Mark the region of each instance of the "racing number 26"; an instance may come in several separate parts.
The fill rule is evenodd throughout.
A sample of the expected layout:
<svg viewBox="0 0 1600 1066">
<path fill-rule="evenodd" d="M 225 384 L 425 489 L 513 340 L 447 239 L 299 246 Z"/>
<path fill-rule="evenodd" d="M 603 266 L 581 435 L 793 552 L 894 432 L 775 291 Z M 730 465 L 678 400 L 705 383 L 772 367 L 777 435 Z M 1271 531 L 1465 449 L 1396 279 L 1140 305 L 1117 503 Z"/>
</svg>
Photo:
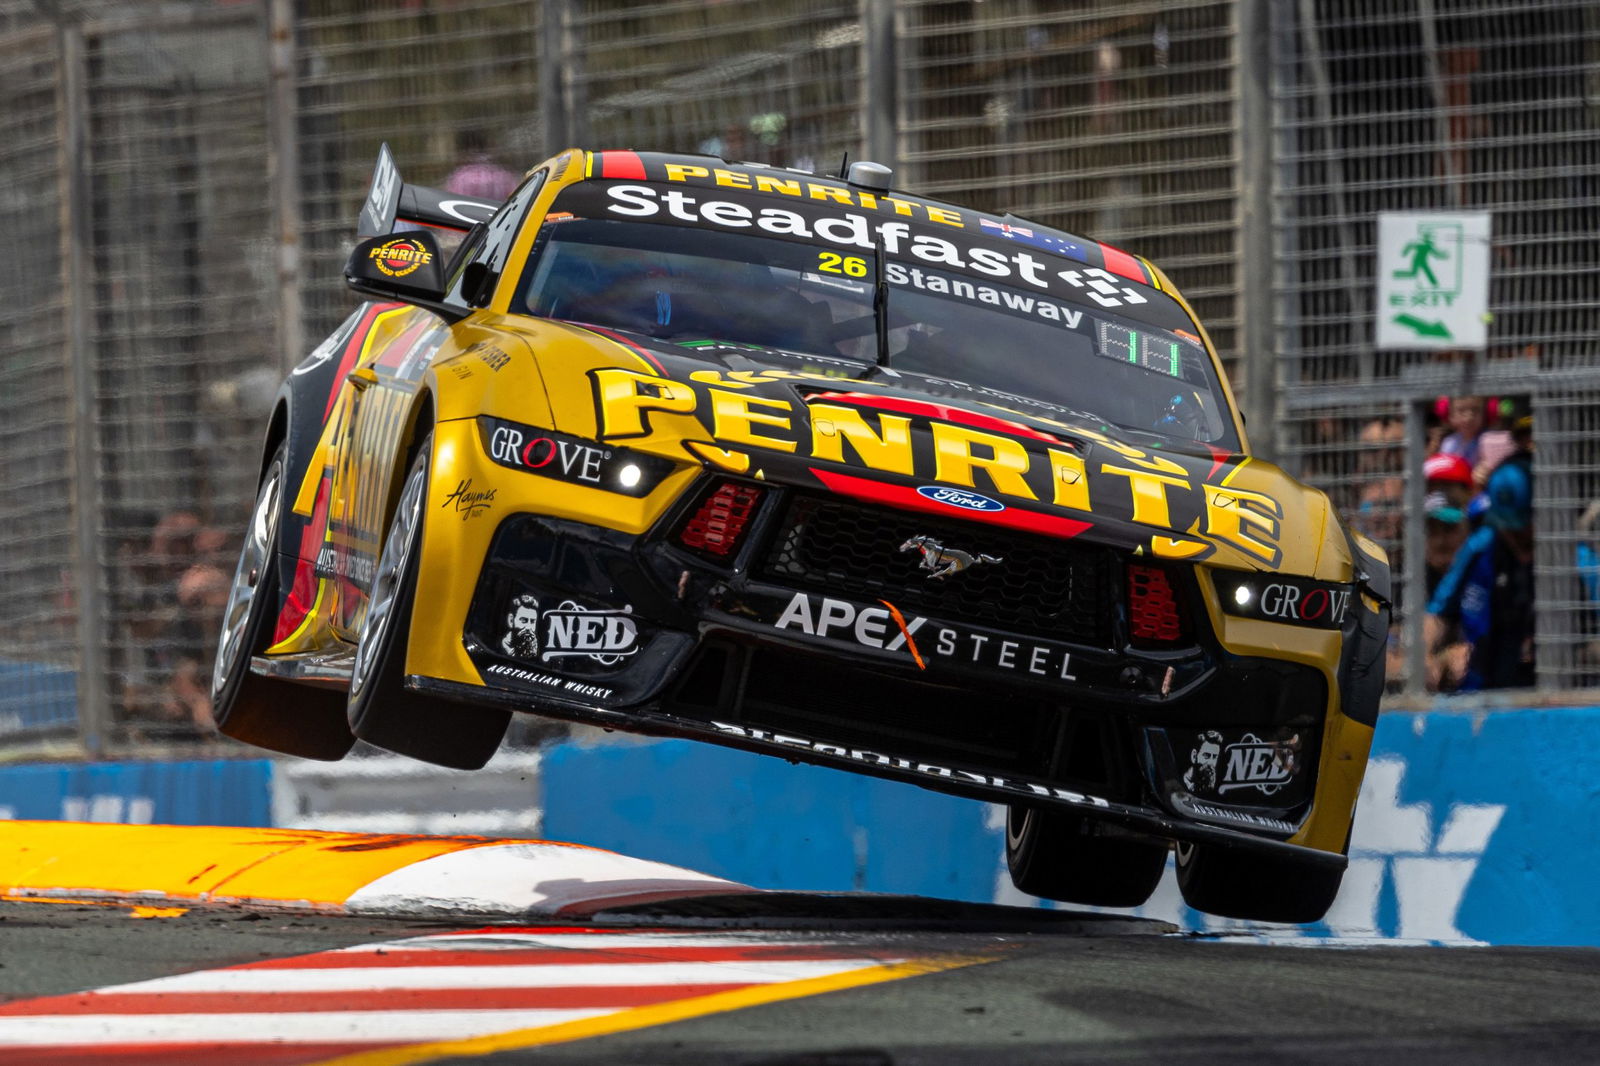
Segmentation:
<svg viewBox="0 0 1600 1066">
<path fill-rule="evenodd" d="M 866 276 L 867 268 L 865 260 L 859 257 L 851 257 L 831 252 L 821 252 L 818 269 L 821 271 L 847 275 L 851 277 L 861 278 Z"/>
</svg>

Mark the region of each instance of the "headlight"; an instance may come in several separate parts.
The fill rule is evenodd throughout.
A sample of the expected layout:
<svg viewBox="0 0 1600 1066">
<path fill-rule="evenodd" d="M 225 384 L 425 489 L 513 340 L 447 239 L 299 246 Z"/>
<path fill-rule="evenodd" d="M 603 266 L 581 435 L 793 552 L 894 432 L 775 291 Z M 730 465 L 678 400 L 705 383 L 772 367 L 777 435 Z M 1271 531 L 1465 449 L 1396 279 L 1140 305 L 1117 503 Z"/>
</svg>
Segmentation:
<svg viewBox="0 0 1600 1066">
<path fill-rule="evenodd" d="M 1247 573 L 1213 570 L 1213 578 L 1223 610 L 1231 615 L 1324 629 L 1340 629 L 1350 608 L 1354 586 L 1267 573 Z"/>
<path fill-rule="evenodd" d="M 483 415 L 477 420 L 484 449 L 494 462 L 502 466 L 633 497 L 645 497 L 673 471 L 675 464 L 667 459 L 549 430 Z"/>
</svg>

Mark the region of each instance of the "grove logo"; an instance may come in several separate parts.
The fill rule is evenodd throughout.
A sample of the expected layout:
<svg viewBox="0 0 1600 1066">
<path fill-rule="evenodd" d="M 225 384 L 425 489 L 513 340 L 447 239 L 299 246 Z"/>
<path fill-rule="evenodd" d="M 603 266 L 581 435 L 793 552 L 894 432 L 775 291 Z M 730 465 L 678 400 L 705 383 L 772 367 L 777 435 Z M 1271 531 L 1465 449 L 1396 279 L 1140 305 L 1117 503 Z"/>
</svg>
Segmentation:
<svg viewBox="0 0 1600 1066">
<path fill-rule="evenodd" d="M 403 277 L 412 273 L 426 263 L 430 263 L 434 255 L 417 241 L 407 238 L 397 238 L 372 249 L 368 256 L 380 271 L 391 277 Z"/>
</svg>

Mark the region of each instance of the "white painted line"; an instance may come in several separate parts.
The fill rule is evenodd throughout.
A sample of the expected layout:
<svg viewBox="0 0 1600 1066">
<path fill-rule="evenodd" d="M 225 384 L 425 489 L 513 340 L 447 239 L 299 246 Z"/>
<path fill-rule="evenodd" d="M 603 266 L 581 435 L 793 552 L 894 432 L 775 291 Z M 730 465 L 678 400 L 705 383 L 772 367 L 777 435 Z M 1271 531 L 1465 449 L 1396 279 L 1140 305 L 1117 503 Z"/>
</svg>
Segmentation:
<svg viewBox="0 0 1600 1066">
<path fill-rule="evenodd" d="M 682 962 L 594 963 L 577 966 L 524 965 L 502 966 L 413 966 L 398 968 L 335 968 L 237 969 L 204 971 L 115 986 L 106 990 L 130 994 L 182 992 L 243 993 L 523 987 L 576 988 L 762 983 L 798 980 L 883 965 L 896 959 L 820 959 L 816 960 L 750 961 L 702 963 Z"/>
<path fill-rule="evenodd" d="M 617 950 L 641 948 L 743 948 L 748 947 L 813 948 L 824 952 L 837 949 L 839 942 L 820 939 L 780 939 L 760 933 L 713 935 L 668 931 L 640 934 L 617 933 L 530 933 L 479 931 L 433 934 L 370 945 L 359 945 L 333 950 L 337 954 L 387 951 L 391 949 L 457 951 L 480 946 L 486 951 L 537 948 L 600 950 Z"/>
<path fill-rule="evenodd" d="M 439 1011 L 391 1010 L 275 1013 L 78 1015 L 0 1017 L 0 1047 L 75 1046 L 132 1043 L 213 1042 L 260 1045 L 268 1043 L 402 1043 L 467 1038 L 519 1029 L 553 1025 L 613 1013 L 614 1007 L 576 1009 L 479 1010 Z M 227 1062 L 227 1054 L 219 1054 L 218 1061 Z"/>
</svg>

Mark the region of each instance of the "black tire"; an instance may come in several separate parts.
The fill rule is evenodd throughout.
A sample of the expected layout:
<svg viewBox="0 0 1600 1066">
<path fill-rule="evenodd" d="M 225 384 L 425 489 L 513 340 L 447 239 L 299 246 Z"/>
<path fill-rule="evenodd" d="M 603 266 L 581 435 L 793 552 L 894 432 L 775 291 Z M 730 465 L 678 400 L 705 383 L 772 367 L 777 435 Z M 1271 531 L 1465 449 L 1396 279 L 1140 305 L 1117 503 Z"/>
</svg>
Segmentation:
<svg viewBox="0 0 1600 1066">
<path fill-rule="evenodd" d="M 342 691 L 316 688 L 251 673 L 249 660 L 269 647 L 279 599 L 281 497 L 285 467 L 286 446 L 280 444 L 263 476 L 233 580 L 219 638 L 212 680 L 213 717 L 220 733 L 258 747 L 305 758 L 336 762 L 349 752 L 355 739 L 348 729 Z"/>
<path fill-rule="evenodd" d="M 423 439 L 407 474 L 382 547 L 353 668 L 348 700 L 348 723 L 355 735 L 366 742 L 409 757 L 452 768 L 475 769 L 482 767 L 498 749 L 509 721 L 509 712 L 445 701 L 408 690 L 404 684 L 404 666 L 415 598 L 431 440 Z"/>
<path fill-rule="evenodd" d="M 1217 916 L 1260 921 L 1302 924 L 1322 920 L 1333 903 L 1343 878 L 1343 869 L 1317 866 L 1240 850 L 1225 850 L 1211 846 L 1180 843 L 1177 848 L 1177 879 L 1183 899 L 1191 907 Z"/>
<path fill-rule="evenodd" d="M 1167 843 L 1099 834 L 1097 825 L 1082 817 L 1013 804 L 1007 808 L 1006 855 L 1012 881 L 1020 891 L 1043 898 L 1076 904 L 1112 907 L 1134 907 L 1150 899 L 1166 867 Z"/>
</svg>

